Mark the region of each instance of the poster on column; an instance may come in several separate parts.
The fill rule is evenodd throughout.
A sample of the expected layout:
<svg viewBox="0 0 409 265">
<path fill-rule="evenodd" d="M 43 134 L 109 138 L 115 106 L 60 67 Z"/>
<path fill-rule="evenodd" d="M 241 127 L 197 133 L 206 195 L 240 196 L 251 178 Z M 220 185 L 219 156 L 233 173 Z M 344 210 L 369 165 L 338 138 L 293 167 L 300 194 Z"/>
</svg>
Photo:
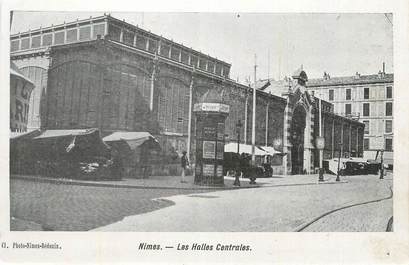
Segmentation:
<svg viewBox="0 0 409 265">
<path fill-rule="evenodd" d="M 216 143 L 215 141 L 203 141 L 203 158 L 210 159 L 215 159 Z"/>
</svg>

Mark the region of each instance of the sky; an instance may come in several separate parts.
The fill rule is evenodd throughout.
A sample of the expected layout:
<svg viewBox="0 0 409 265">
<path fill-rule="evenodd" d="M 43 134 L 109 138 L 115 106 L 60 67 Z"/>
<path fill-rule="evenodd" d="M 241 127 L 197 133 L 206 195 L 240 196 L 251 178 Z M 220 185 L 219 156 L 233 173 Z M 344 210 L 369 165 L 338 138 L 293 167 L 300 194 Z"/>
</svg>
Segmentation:
<svg viewBox="0 0 409 265">
<path fill-rule="evenodd" d="M 375 74 L 382 69 L 382 62 L 386 62 L 386 72 L 393 73 L 393 20 L 391 15 L 386 16 L 382 13 L 344 13 L 340 14 L 322 13 L 163 13 L 137 13 L 111 12 L 111 16 L 128 22 L 204 53 L 232 64 L 230 78 L 237 80 L 241 83 L 245 83 L 246 79 L 254 80 L 254 64 L 257 63 L 257 79 L 273 78 L 280 79 L 291 74 L 302 65 L 309 78 L 320 78 L 326 70 L 332 77 L 353 75 L 357 72 L 364 74 Z M 11 33 L 23 32 L 32 29 L 69 22 L 81 19 L 103 15 L 103 12 L 14 12 Z"/>
</svg>

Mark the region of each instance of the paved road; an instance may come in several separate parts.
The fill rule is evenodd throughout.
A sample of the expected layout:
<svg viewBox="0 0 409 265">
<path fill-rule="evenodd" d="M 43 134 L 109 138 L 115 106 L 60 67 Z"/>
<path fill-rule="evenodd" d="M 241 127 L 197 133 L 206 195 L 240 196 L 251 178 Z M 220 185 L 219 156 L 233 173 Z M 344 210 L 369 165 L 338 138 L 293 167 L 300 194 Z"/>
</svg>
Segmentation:
<svg viewBox="0 0 409 265">
<path fill-rule="evenodd" d="M 70 231 L 82 231 L 91 229 L 119 221 L 126 216 L 134 215 L 144 213 L 165 207 L 175 204 L 171 201 L 167 200 L 155 200 L 155 198 L 166 197 L 179 194 L 199 193 L 202 191 L 192 190 L 176 190 L 113 188 L 43 183 L 30 181 L 10 179 L 10 206 L 12 219 L 11 222 L 11 230 L 47 230 Z"/>
<path fill-rule="evenodd" d="M 304 224 L 334 209 L 362 202 L 384 198 L 390 196 L 390 189 L 392 182 L 391 176 L 384 180 L 380 180 L 375 176 L 356 176 L 347 178 L 349 182 L 340 184 L 269 187 L 263 188 L 206 193 L 196 196 L 174 196 L 165 199 L 173 201 L 175 205 L 152 212 L 128 217 L 121 221 L 95 230 L 100 231 L 173 231 L 177 232 L 198 231 L 204 232 L 267 231 L 277 231 L 281 232 L 294 231 Z M 392 207 L 390 203 L 383 203 L 378 207 L 374 204 L 371 209 L 353 209 L 343 212 L 345 218 L 339 219 L 346 231 L 356 231 L 363 228 L 352 225 L 353 229 L 348 223 L 361 223 L 380 222 L 380 224 L 365 227 L 365 231 L 385 231 L 386 226 Z M 379 218 L 369 219 L 378 214 L 388 216 L 385 220 Z M 321 229 L 333 231 L 331 227 L 326 226 Z M 314 231 L 319 230 L 316 225 Z"/>
<path fill-rule="evenodd" d="M 380 231 L 385 232 L 390 218 L 393 214 L 392 199 L 388 199 L 382 201 L 356 206 L 338 211 L 330 214 L 320 219 L 304 229 L 305 232 L 363 232 Z"/>
</svg>

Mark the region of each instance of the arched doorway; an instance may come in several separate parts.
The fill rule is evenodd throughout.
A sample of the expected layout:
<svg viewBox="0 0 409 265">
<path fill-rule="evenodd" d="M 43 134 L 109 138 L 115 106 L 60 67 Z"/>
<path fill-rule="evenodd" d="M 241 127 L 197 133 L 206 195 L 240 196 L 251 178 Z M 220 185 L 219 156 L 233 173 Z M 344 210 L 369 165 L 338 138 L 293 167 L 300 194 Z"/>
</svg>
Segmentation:
<svg viewBox="0 0 409 265">
<path fill-rule="evenodd" d="M 301 105 L 297 105 L 293 113 L 290 132 L 290 141 L 292 145 L 291 150 L 291 156 L 292 174 L 302 174 L 304 166 L 304 142 L 306 122 L 306 111 Z"/>
</svg>

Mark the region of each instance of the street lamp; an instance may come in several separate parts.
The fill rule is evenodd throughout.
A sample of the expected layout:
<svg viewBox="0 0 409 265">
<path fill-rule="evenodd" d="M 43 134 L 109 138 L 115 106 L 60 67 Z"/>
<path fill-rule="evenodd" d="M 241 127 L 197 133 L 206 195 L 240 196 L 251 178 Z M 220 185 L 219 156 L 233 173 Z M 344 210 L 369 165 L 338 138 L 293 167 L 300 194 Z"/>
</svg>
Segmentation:
<svg viewBox="0 0 409 265">
<path fill-rule="evenodd" d="M 336 181 L 340 181 L 340 167 L 341 151 L 342 148 L 341 147 L 343 144 L 343 142 L 340 142 L 339 145 L 340 147 L 338 159 L 338 165 L 337 174 Z"/>
<path fill-rule="evenodd" d="M 233 185 L 236 186 L 240 186 L 239 174 L 240 170 L 240 159 L 239 161 L 240 155 L 240 133 L 242 126 L 241 120 L 238 120 L 236 124 L 237 140 L 237 154 L 236 169 L 235 180 Z"/>
<path fill-rule="evenodd" d="M 383 144 L 383 149 L 381 151 L 381 158 L 380 173 L 380 179 L 384 179 L 384 167 L 383 158 L 384 152 L 386 148 L 386 138 L 384 134 L 383 139 L 384 137 L 383 141 L 384 139 Z"/>
<path fill-rule="evenodd" d="M 324 171 L 323 166 L 323 150 L 325 146 L 325 138 L 320 136 L 316 138 L 316 144 L 317 148 L 319 151 L 319 179 L 317 179 L 321 182 L 324 181 L 324 176 L 323 176 Z"/>
</svg>

